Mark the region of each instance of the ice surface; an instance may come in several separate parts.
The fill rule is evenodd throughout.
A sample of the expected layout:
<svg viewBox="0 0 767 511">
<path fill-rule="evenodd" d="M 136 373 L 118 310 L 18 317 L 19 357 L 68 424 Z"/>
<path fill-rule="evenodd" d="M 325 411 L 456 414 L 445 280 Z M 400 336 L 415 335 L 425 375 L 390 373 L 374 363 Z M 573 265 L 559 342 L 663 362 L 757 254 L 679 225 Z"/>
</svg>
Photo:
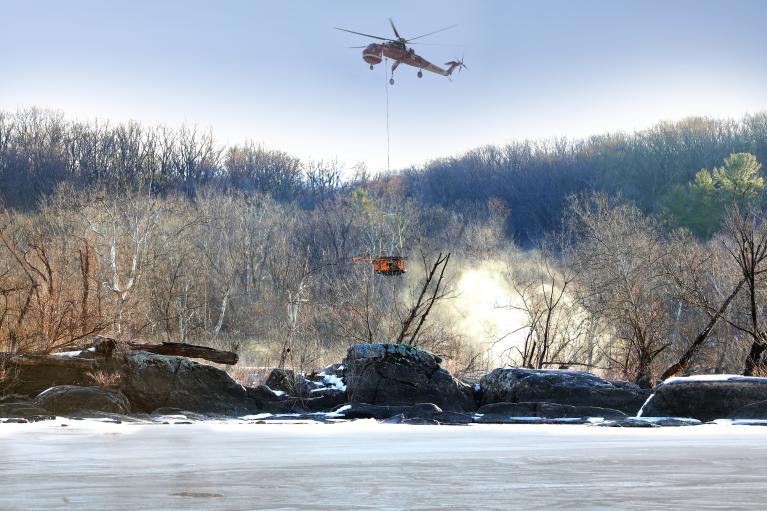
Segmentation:
<svg viewBox="0 0 767 511">
<path fill-rule="evenodd" d="M 767 439 L 767 428 L 720 425 L 704 425 L 692 428 L 597 428 L 586 425 L 475 425 L 466 427 L 383 425 L 371 420 L 325 425 L 286 425 L 231 423 L 204 423 L 181 426 L 115 424 L 60 420 L 31 424 L 0 425 L 0 509 L 116 509 L 165 510 L 316 509 L 752 509 L 762 500 L 767 481 L 767 457 L 761 447 Z"/>
</svg>

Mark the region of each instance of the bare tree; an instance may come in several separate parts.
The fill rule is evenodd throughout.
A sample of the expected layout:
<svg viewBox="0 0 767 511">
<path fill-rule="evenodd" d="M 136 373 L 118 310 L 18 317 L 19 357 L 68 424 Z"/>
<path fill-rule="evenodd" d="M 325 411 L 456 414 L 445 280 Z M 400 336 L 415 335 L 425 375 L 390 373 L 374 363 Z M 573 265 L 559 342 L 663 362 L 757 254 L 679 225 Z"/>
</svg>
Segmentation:
<svg viewBox="0 0 767 511">
<path fill-rule="evenodd" d="M 443 284 L 445 273 L 451 254 L 439 253 L 430 267 L 424 254 L 422 260 L 426 273 L 419 293 L 402 322 L 402 327 L 395 341 L 396 345 L 406 342 L 412 346 L 416 346 L 418 342 L 418 336 L 433 306 L 448 295 L 444 292 Z"/>
<path fill-rule="evenodd" d="M 726 223 L 727 236 L 724 245 L 737 267 L 745 289 L 745 303 L 729 322 L 733 327 L 745 334 L 751 339 L 751 347 L 742 370 L 744 375 L 753 375 L 757 370 L 761 371 L 765 368 L 764 353 L 767 348 L 767 324 L 765 324 L 765 301 L 767 295 L 767 222 L 763 215 L 755 211 L 742 212 L 738 208 L 734 208 L 728 217 Z"/>
<path fill-rule="evenodd" d="M 161 209 L 150 189 L 126 193 L 120 197 L 115 197 L 85 211 L 84 218 L 90 227 L 95 239 L 95 251 L 107 270 L 105 286 L 111 291 L 114 300 L 113 321 L 113 336 L 120 340 L 124 335 L 123 316 L 126 305 L 134 293 L 144 274 L 147 263 L 146 259 Z"/>
<path fill-rule="evenodd" d="M 670 256 L 668 245 L 661 231 L 653 221 L 642 214 L 635 206 L 613 202 L 602 196 L 594 196 L 588 199 L 576 201 L 572 204 L 574 231 L 578 238 L 576 249 L 580 276 L 579 283 L 585 291 L 584 302 L 592 312 L 599 315 L 609 322 L 613 335 L 618 342 L 610 349 L 604 350 L 606 355 L 626 377 L 645 387 L 651 387 L 656 369 L 654 365 L 658 356 L 670 346 L 670 332 L 674 326 L 668 275 L 663 270 L 664 260 Z"/>
<path fill-rule="evenodd" d="M 747 280 L 741 276 L 722 279 L 722 275 L 729 277 L 728 272 L 722 270 L 727 263 L 716 257 L 715 241 L 704 247 L 687 232 L 678 232 L 672 242 L 671 252 L 675 255 L 664 260 L 664 267 L 672 283 L 672 291 L 678 303 L 677 310 L 677 318 L 687 311 L 687 316 L 693 316 L 692 312 L 696 312 L 703 317 L 693 320 L 695 329 L 691 341 L 687 343 L 683 350 L 661 374 L 660 379 L 664 380 L 686 370 L 700 352 L 718 324 L 726 318 L 726 314 Z"/>
</svg>

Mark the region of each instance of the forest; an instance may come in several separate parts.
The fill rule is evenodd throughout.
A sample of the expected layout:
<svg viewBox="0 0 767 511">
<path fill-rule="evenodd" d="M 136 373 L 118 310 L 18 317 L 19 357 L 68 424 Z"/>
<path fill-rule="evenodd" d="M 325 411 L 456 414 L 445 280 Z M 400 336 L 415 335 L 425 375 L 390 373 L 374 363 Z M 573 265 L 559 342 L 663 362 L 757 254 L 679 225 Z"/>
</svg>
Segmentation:
<svg viewBox="0 0 767 511">
<path fill-rule="evenodd" d="M 127 341 L 188 342 L 237 351 L 242 362 L 232 375 L 245 382 L 260 367 L 288 366 L 307 372 L 339 359 L 350 343 L 402 341 L 440 354 L 451 371 L 470 377 L 501 365 L 583 369 L 647 386 L 674 375 L 717 372 L 763 375 L 767 342 L 767 226 L 762 165 L 767 159 L 767 112 L 734 120 L 692 118 L 631 133 L 611 133 L 578 140 L 521 141 L 483 148 L 387 174 L 332 162 L 308 162 L 249 142 L 225 148 L 210 133 L 196 128 L 72 121 L 60 112 L 26 109 L 0 113 L 0 352 L 49 353 L 77 349 L 99 334 Z M 408 258 L 405 276 L 383 276 L 351 258 L 398 254 Z"/>
</svg>

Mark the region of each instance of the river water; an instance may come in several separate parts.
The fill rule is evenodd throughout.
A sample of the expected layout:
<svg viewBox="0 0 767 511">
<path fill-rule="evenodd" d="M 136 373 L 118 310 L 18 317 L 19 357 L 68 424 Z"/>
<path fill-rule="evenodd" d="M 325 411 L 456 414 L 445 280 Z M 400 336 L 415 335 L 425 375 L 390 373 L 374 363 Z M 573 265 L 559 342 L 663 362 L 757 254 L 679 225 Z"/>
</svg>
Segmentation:
<svg viewBox="0 0 767 511">
<path fill-rule="evenodd" d="M 762 509 L 767 495 L 767 427 L 711 425 L 675 428 L 600 428 L 582 425 L 495 425 L 447 426 L 384 425 L 369 421 L 323 425 L 202 423 L 187 425 L 121 425 L 59 420 L 40 423 L 0 425 L 0 510 L 107 509 L 131 510 L 360 509 Z"/>
</svg>

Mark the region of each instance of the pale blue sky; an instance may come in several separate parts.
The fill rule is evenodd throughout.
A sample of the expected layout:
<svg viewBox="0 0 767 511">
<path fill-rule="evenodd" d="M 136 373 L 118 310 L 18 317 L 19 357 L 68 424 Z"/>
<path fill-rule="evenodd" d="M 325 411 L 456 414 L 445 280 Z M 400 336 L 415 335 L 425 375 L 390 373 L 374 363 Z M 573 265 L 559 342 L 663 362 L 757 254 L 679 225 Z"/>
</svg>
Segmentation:
<svg viewBox="0 0 767 511">
<path fill-rule="evenodd" d="M 481 145 L 518 139 L 562 136 L 579 137 L 606 131 L 642 129 L 659 120 L 672 120 L 691 115 L 733 117 L 767 109 L 767 1 L 624 1 L 620 0 L 458 1 L 184 1 L 68 1 L 0 0 L 0 110 L 37 106 L 64 111 L 71 118 L 195 125 L 212 130 L 220 142 L 230 144 L 248 139 L 310 159 L 336 159 L 348 165 L 365 161 L 373 172 L 385 165 L 385 78 L 382 66 L 371 72 L 353 46 L 367 43 L 365 38 L 333 30 L 334 25 L 389 37 L 388 16 L 393 17 L 403 35 L 411 37 L 458 22 L 459 27 L 424 40 L 451 46 L 417 46 L 417 52 L 439 65 L 464 53 L 469 70 L 450 80 L 428 73 L 419 81 L 413 68 L 400 66 L 395 87 L 390 88 L 392 168 L 401 167 L 461 152 Z"/>
</svg>

